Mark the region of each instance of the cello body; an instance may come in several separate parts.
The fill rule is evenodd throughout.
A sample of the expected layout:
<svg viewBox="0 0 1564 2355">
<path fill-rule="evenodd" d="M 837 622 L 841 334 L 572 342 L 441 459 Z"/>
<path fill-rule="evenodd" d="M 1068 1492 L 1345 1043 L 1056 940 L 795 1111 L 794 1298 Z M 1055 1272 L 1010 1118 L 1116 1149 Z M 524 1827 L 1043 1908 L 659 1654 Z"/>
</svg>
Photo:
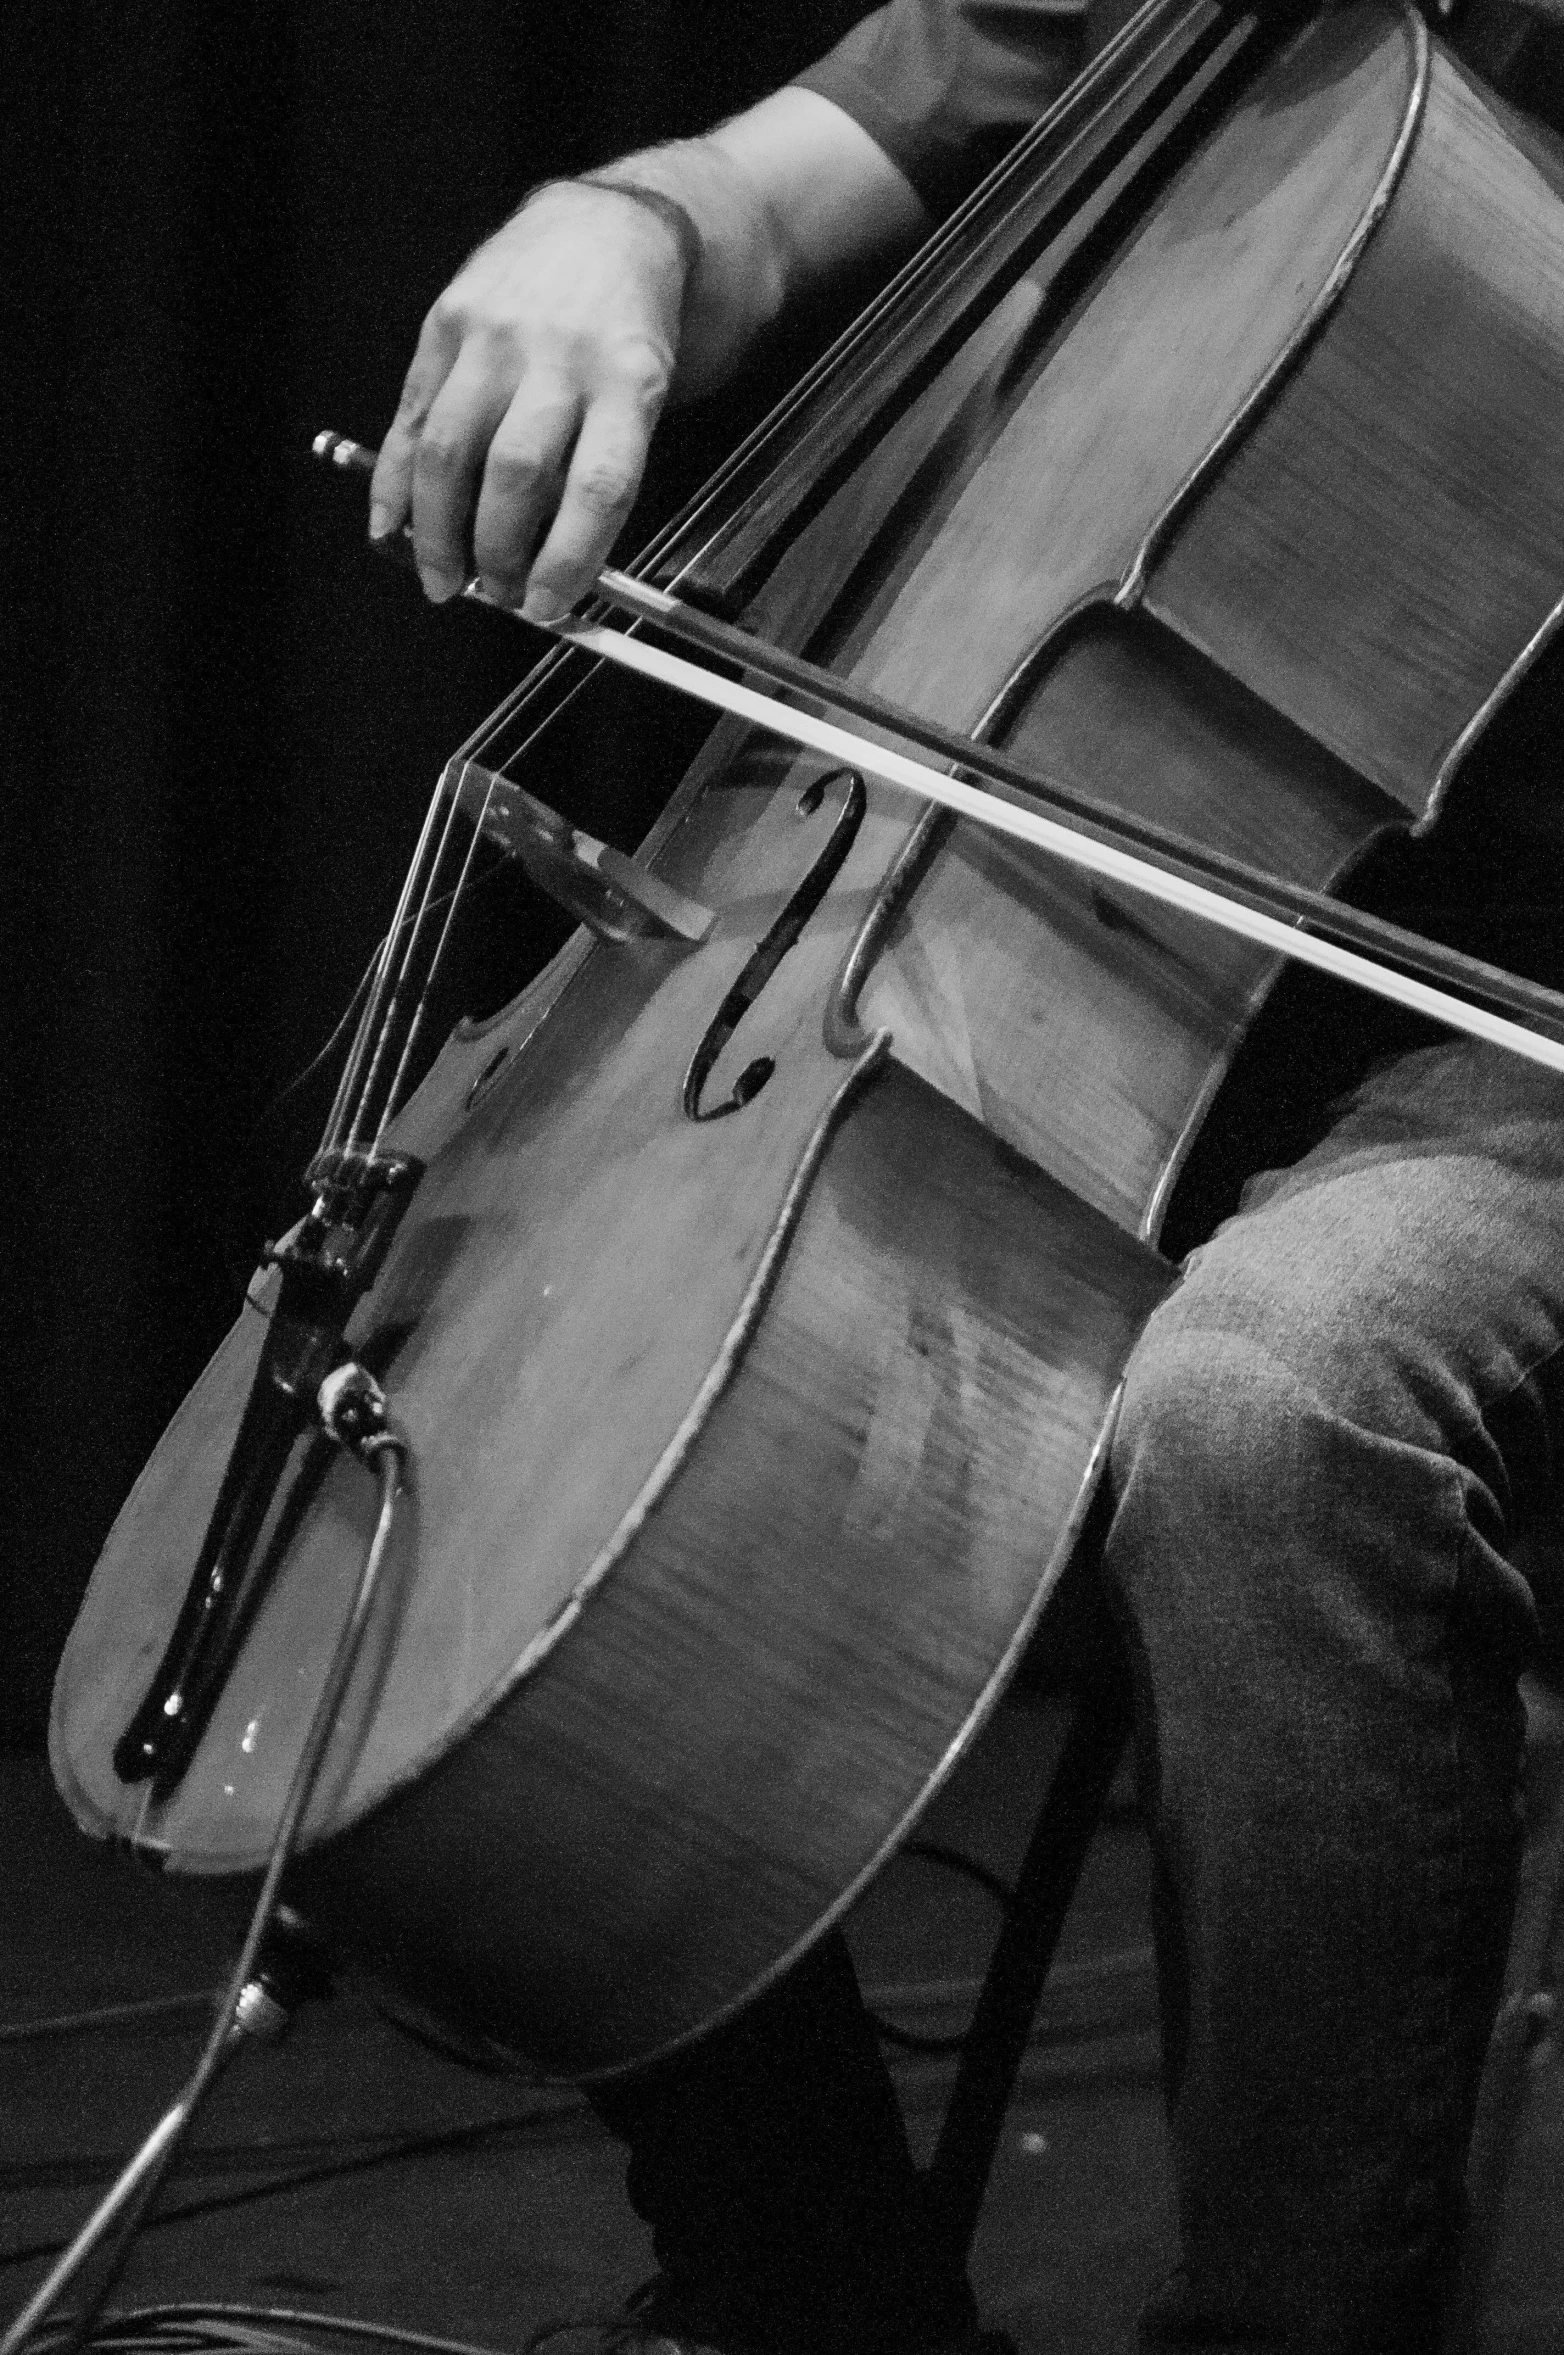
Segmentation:
<svg viewBox="0 0 1564 2355">
<path fill-rule="evenodd" d="M 848 1907 L 980 1727 L 1068 1560 L 1100 1471 L 1124 1363 L 1176 1272 L 1155 1247 L 1172 1185 L 1246 1027 L 1275 979 L 1275 959 L 724 723 L 640 856 L 717 919 L 706 939 L 575 940 L 509 1008 L 452 1036 L 394 1129 L 427 1170 L 349 1339 L 385 1384 L 411 1453 L 386 1579 L 307 1825 L 294 1895 L 404 1992 L 562 2074 L 611 2073 L 672 2049 L 746 2001 Z M 1552 633 L 1564 594 L 1564 164 L 1384 0 L 1368 0 L 1265 46 L 1171 160 L 1129 152 L 1086 220 L 1047 247 L 758 569 L 744 516 L 689 559 L 709 595 L 743 580 L 742 616 L 919 712 L 988 738 L 1047 774 L 1314 886 L 1335 885 L 1388 833 L 1433 824 L 1470 747 Z M 111 1753 L 167 1642 L 255 1367 L 271 1299 L 263 1276 L 116 1521 L 58 1673 L 50 1743 L 57 1782 L 81 1824 L 195 1874 L 259 1870 L 375 1511 L 362 1468 L 300 1441 L 266 1531 L 271 1578 L 192 1767 L 156 1806 L 115 1775 Z M 785 955 L 762 952 L 826 876 Z"/>
</svg>

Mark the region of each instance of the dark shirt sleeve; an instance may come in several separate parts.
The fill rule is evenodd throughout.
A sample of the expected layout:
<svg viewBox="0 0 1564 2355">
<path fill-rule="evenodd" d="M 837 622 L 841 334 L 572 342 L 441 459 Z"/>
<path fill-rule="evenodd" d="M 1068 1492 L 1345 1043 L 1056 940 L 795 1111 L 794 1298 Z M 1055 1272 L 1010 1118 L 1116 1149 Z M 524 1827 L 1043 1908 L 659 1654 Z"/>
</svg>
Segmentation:
<svg viewBox="0 0 1564 2355">
<path fill-rule="evenodd" d="M 889 0 L 796 80 L 829 99 L 859 122 L 902 170 L 936 217 L 946 213 L 1057 98 L 1101 41 L 1095 5 L 1089 30 L 1086 0 Z"/>
</svg>

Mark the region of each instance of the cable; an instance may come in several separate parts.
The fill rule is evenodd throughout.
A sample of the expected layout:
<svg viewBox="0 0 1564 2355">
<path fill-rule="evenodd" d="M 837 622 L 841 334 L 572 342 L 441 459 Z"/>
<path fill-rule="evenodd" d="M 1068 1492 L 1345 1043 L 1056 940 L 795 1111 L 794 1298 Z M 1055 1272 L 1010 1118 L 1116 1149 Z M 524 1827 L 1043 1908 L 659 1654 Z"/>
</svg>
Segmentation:
<svg viewBox="0 0 1564 2355">
<path fill-rule="evenodd" d="M 366 1431 L 355 1445 L 365 1461 L 376 1459 L 381 1501 L 375 1529 L 292 1777 L 246 1937 L 206 2043 L 183 2092 L 153 2130 L 0 2340 L 0 2355 L 19 2355 L 96 2252 L 107 2243 L 110 2254 L 101 2284 L 62 2341 L 67 2354 L 79 2345 L 118 2277 L 142 2217 L 247 2020 L 261 1991 L 252 1988 L 263 1943 L 277 1908 L 280 1885 L 315 1786 L 367 1625 L 392 1527 L 401 1474 L 402 1440 L 384 1427 Z"/>
<path fill-rule="evenodd" d="M 0 2023 L 0 2044 L 62 2037 L 128 2024 L 136 2024 L 163 2015 L 185 2014 L 210 2009 L 222 1991 L 212 1988 L 119 2003 L 82 2011 L 18 2022 Z"/>
<path fill-rule="evenodd" d="M 402 2137 L 319 2164 L 278 2173 L 227 2192 L 212 2193 L 170 2206 L 144 2221 L 142 2230 L 157 2230 L 408 2159 L 471 2148 L 491 2147 L 509 2138 L 557 2124 L 563 2118 L 588 2116 L 583 2096 L 563 2093 L 558 2099 L 522 2114 L 471 2125 Z M 53 2238 L 0 2251 L 0 2270 L 54 2256 L 68 2244 Z"/>
<path fill-rule="evenodd" d="M 486 2079 L 519 2077 L 533 2083 L 541 2083 L 538 2073 L 525 2059 L 497 2043 L 450 2028 L 431 2015 L 413 2014 L 386 1988 L 374 1987 L 369 1990 L 369 2000 L 376 2015 L 411 2043 L 451 2065 Z"/>
<path fill-rule="evenodd" d="M 923 1839 L 908 1842 L 899 1852 L 900 1856 L 937 1865 L 973 1882 L 987 1893 L 1002 1911 L 1008 1911 L 1014 1900 L 1014 1889 L 1002 1876 L 970 1854 L 944 1843 Z"/>
<path fill-rule="evenodd" d="M 235 2355 L 298 2355 L 303 2342 L 280 2335 L 284 2331 L 309 2330 L 417 2351 L 422 2355 L 501 2355 L 501 2351 L 459 2340 L 352 2317 L 309 2311 L 225 2302 L 183 2302 L 106 2314 L 92 2332 L 91 2346 L 120 2355 L 162 2355 L 163 2350 L 233 2350 Z"/>
<path fill-rule="evenodd" d="M 1009 1915 L 1015 1893 L 999 1875 L 966 1852 L 926 1839 L 908 1843 L 900 1853 L 907 1858 L 936 1865 L 974 1882 L 991 1897 L 1003 1915 Z M 966 2031 L 931 2034 L 904 2028 L 876 2009 L 866 2006 L 875 2034 L 881 2042 L 912 2053 L 935 2056 L 958 2054 L 966 2042 Z M 972 1997 L 976 2001 L 977 1986 L 975 1982 Z"/>
<path fill-rule="evenodd" d="M 553 2116 L 553 2110 L 541 2104 L 536 2111 L 513 2111 L 456 2124 L 431 2122 L 293 2138 L 226 2144 L 204 2143 L 187 2158 L 187 2174 L 201 2181 L 266 2178 L 333 2167 L 347 2168 L 408 2152 L 442 2147 L 446 2141 L 529 2125 L 534 2117 Z M 32 2162 L 20 2161 L 0 2170 L 0 2195 L 89 2186 L 111 2178 L 119 2159 L 85 2152 Z M 14 2252 L 0 2253 L 0 2264 L 16 2261 Z"/>
</svg>

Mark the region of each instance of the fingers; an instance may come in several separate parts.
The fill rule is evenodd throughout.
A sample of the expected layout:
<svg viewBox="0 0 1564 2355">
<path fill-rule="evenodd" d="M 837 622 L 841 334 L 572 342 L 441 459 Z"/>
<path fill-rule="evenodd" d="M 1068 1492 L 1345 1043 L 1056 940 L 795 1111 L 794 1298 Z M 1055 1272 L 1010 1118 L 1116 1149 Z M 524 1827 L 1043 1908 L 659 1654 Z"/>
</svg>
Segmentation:
<svg viewBox="0 0 1564 2355">
<path fill-rule="evenodd" d="M 667 393 L 679 338 L 685 267 L 682 247 L 659 217 L 610 193 L 565 183 L 539 193 L 470 259 L 428 315 L 373 479 L 371 529 L 376 535 L 408 525 L 427 594 L 437 600 L 454 594 L 476 568 L 490 594 L 542 620 L 576 600 L 599 570 L 640 484 L 650 435 Z"/>
<path fill-rule="evenodd" d="M 461 350 L 416 435 L 413 452 L 411 523 L 415 556 L 426 593 L 437 602 L 456 594 L 471 574 L 470 544 L 475 507 L 489 447 L 512 400 L 515 375 L 481 344 L 469 341 Z"/>
<path fill-rule="evenodd" d="M 650 438 L 666 391 L 666 372 L 659 377 L 648 374 L 627 385 L 623 380 L 586 408 L 554 517 L 528 573 L 522 610 L 525 618 L 544 624 L 556 619 L 591 588 L 633 504 L 644 470 Z"/>
<path fill-rule="evenodd" d="M 382 539 L 401 527 L 408 519 L 412 505 L 414 465 L 418 435 L 456 354 L 457 339 L 446 331 L 437 309 L 426 317 L 391 426 L 383 439 L 371 481 L 369 526 L 371 539 Z"/>
<path fill-rule="evenodd" d="M 555 618 L 588 589 L 633 503 L 645 467 L 648 444 L 667 391 L 668 369 L 655 352 L 618 358 L 607 390 L 585 393 L 563 369 L 540 365 L 517 372 L 468 343 L 450 363 L 437 332 L 426 329 L 371 481 L 371 536 L 377 538 L 409 521 L 425 593 L 438 602 L 455 594 L 476 569 L 490 595 L 541 622 Z"/>
<path fill-rule="evenodd" d="M 371 539 L 380 539 L 409 523 L 425 592 L 438 601 L 457 593 L 467 577 L 467 538 L 477 480 L 487 445 L 510 394 L 437 305 L 426 319 L 393 421 L 381 447 L 371 481 L 369 526 Z"/>
<path fill-rule="evenodd" d="M 581 421 L 583 396 L 561 372 L 535 369 L 525 376 L 490 442 L 473 527 L 474 563 L 489 594 L 506 605 L 521 606 L 526 590 L 529 563 L 557 505 Z"/>
</svg>

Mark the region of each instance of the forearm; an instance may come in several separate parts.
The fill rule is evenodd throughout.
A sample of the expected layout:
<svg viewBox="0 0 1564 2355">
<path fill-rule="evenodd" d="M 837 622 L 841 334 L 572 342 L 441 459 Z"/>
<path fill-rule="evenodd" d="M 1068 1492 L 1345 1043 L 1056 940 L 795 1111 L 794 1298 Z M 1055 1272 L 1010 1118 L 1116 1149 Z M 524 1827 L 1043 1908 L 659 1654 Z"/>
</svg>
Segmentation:
<svg viewBox="0 0 1564 2355">
<path fill-rule="evenodd" d="M 602 563 L 637 491 L 650 435 L 669 391 L 694 395 L 730 375 L 756 337 L 792 300 L 838 275 L 896 261 L 928 227 L 923 204 L 899 169 L 852 117 L 820 94 L 789 87 L 704 137 L 633 154 L 579 180 L 545 185 L 469 259 L 428 313 L 372 483 L 372 532 L 390 533 L 409 520 L 421 572 L 432 597 L 451 596 L 475 567 L 492 595 L 544 621 L 581 595 Z M 615 186 L 673 200 L 648 204 L 612 194 Z"/>
<path fill-rule="evenodd" d="M 700 138 L 672 143 L 624 157 L 587 175 L 593 184 L 649 188 L 681 205 L 700 237 L 700 262 L 686 293 L 676 384 L 681 394 L 697 394 L 730 372 L 756 337 L 800 295 L 878 264 L 890 268 L 918 243 L 931 224 L 923 204 L 902 172 L 850 115 L 812 91 L 789 86 Z"/>
</svg>

